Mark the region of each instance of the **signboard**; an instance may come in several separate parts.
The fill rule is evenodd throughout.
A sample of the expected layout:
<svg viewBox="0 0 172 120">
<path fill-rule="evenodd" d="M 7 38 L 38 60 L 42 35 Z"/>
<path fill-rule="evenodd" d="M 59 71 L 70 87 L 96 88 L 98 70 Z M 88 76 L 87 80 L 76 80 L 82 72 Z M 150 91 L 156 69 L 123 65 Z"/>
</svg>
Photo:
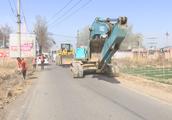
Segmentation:
<svg viewBox="0 0 172 120">
<path fill-rule="evenodd" d="M 35 57 L 36 55 L 36 35 L 34 34 L 21 34 L 21 41 L 19 44 L 19 35 L 17 34 L 10 34 L 9 44 L 10 56 L 11 57 Z"/>
</svg>

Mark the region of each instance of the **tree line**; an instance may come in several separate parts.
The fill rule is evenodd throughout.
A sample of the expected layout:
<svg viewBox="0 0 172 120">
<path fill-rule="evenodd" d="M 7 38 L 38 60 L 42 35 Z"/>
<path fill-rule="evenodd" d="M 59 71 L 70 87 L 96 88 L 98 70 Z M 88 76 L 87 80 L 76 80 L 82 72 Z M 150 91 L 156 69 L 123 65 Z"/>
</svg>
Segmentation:
<svg viewBox="0 0 172 120">
<path fill-rule="evenodd" d="M 10 35 L 13 31 L 12 27 L 7 24 L 5 25 L 0 26 L 0 48 L 8 48 L 9 46 L 9 33 Z"/>
<path fill-rule="evenodd" d="M 135 33 L 133 32 L 133 28 L 134 27 L 130 26 L 128 28 L 128 33 L 126 37 L 122 43 L 120 47 L 120 50 L 131 50 L 133 49 L 144 48 L 142 41 L 143 43 L 143 35 L 140 33 Z M 77 43 L 77 47 L 82 46 L 88 46 L 89 44 L 89 37 L 90 33 L 89 30 L 89 26 L 85 26 L 84 28 L 79 31 L 78 32 Z"/>
</svg>

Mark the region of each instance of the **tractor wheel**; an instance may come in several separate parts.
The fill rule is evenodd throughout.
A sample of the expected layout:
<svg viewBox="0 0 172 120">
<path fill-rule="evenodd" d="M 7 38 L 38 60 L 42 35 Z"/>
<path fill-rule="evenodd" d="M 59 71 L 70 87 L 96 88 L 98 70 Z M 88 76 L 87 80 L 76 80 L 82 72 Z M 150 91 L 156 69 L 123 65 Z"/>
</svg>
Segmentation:
<svg viewBox="0 0 172 120">
<path fill-rule="evenodd" d="M 83 69 L 82 65 L 78 62 L 73 62 L 71 68 L 72 73 L 74 78 L 82 78 L 84 76 L 83 73 Z"/>
</svg>

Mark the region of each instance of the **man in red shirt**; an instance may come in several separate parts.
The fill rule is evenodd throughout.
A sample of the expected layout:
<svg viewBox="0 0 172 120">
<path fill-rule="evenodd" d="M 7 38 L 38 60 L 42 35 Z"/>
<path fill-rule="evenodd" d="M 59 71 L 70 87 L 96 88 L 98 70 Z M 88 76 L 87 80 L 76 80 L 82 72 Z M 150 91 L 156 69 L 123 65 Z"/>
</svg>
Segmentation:
<svg viewBox="0 0 172 120">
<path fill-rule="evenodd" d="M 21 63 L 21 73 L 22 71 L 23 79 L 27 78 L 26 77 L 27 67 L 26 60 L 25 62 L 24 58 L 22 58 Z"/>
<path fill-rule="evenodd" d="M 26 62 L 23 57 L 22 59 L 19 57 L 17 57 L 17 61 L 18 69 L 22 74 L 24 80 L 26 77 L 26 70 L 27 72 Z"/>
</svg>

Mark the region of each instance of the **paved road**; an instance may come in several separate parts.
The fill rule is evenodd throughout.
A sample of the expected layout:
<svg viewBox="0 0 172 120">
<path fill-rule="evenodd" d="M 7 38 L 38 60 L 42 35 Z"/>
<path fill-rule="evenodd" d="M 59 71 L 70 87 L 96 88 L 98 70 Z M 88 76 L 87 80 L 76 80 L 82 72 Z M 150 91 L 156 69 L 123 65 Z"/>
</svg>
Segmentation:
<svg viewBox="0 0 172 120">
<path fill-rule="evenodd" d="M 7 120 L 172 120 L 172 106 L 166 104 L 151 98 L 142 95 L 128 89 L 122 86 L 117 80 L 98 75 L 89 75 L 82 79 L 73 79 L 69 69 L 67 68 L 53 66 L 49 66 L 49 69 L 41 72 L 41 76 L 27 92 L 18 98 L 19 99 L 7 107 L 10 109 Z"/>
</svg>

